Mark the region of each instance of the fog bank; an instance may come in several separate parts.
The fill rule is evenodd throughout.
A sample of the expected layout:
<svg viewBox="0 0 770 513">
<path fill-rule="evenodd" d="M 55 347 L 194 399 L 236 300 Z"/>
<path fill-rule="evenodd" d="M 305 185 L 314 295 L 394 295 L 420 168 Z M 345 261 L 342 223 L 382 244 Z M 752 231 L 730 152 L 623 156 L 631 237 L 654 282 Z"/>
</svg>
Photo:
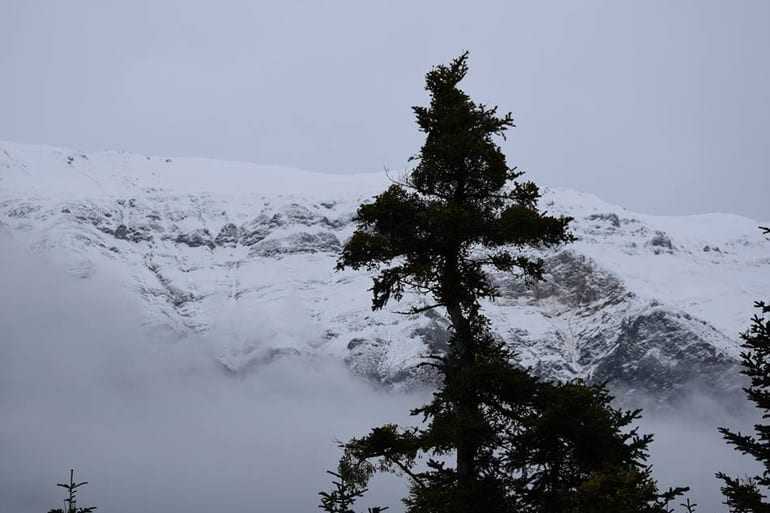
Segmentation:
<svg viewBox="0 0 770 513">
<path fill-rule="evenodd" d="M 170 513 L 244 512 L 248 511 L 303 512 L 316 510 L 318 491 L 329 486 L 324 470 L 333 467 L 339 454 L 335 442 L 382 423 L 408 421 L 408 409 L 427 400 L 427 394 L 386 393 L 352 377 L 338 361 L 287 358 L 237 376 L 226 373 L 215 361 L 204 339 L 166 340 L 148 338 L 141 325 L 140 305 L 132 304 L 109 277 L 98 273 L 89 279 L 79 279 L 61 271 L 57 262 L 11 248 L 20 246 L 0 232 L 0 436 L 0 494 L 5 509 L 19 513 L 41 512 L 60 505 L 64 491 L 54 485 L 65 480 L 69 467 L 77 468 L 77 479 L 90 481 L 81 494 L 82 505 L 95 505 L 104 513 L 139 511 Z M 701 512 L 723 511 L 714 471 L 747 472 L 747 461 L 722 444 L 715 430 L 717 423 L 746 424 L 746 419 L 733 419 L 717 404 L 702 398 L 676 415 L 651 415 L 643 421 L 643 429 L 657 433 L 653 453 L 657 477 L 665 484 L 691 484 Z M 368 503 L 386 504 L 397 512 L 404 487 L 396 478 L 376 479 Z"/>
</svg>

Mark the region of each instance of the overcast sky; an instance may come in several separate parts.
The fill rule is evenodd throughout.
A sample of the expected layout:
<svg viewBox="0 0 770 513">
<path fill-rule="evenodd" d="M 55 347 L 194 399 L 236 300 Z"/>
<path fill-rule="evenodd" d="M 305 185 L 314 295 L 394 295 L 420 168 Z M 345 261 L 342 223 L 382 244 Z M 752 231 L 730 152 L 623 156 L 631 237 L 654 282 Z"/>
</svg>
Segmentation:
<svg viewBox="0 0 770 513">
<path fill-rule="evenodd" d="M 432 65 L 445 62 L 465 49 L 471 50 L 471 73 L 464 86 L 475 99 L 512 111 L 518 126 L 504 146 L 510 160 L 540 183 L 584 190 L 637 211 L 670 214 L 728 211 L 770 221 L 770 45 L 768 1 L 571 1 L 565 2 L 333 1 L 220 1 L 0 0 L 0 139 L 75 147 L 82 150 L 117 149 L 157 155 L 200 156 L 278 164 L 328 172 L 382 171 L 384 167 L 401 170 L 422 142 L 409 107 L 426 102 L 422 76 Z"/>
</svg>

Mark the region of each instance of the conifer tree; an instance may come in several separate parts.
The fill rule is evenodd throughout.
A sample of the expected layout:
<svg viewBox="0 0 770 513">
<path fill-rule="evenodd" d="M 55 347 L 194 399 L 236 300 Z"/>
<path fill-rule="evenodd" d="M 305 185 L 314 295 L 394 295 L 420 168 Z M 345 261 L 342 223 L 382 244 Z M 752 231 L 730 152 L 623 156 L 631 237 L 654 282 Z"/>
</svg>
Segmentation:
<svg viewBox="0 0 770 513">
<path fill-rule="evenodd" d="M 374 472 L 393 472 L 408 477 L 411 491 L 404 501 L 410 513 L 576 512 L 580 511 L 661 512 L 680 489 L 660 494 L 644 463 L 650 438 L 625 429 L 639 414 L 612 409 L 607 391 L 580 383 L 558 384 L 542 382 L 515 364 L 512 352 L 491 333 L 489 322 L 481 311 L 481 300 L 493 300 L 500 294 L 490 270 L 515 274 L 524 281 L 542 280 L 545 263 L 527 250 L 553 246 L 573 240 L 568 228 L 570 218 L 548 215 L 537 208 L 540 191 L 534 183 L 520 180 L 522 173 L 509 166 L 495 138 L 514 126 L 511 114 L 499 115 L 496 108 L 474 103 L 457 85 L 467 74 L 467 52 L 447 65 L 436 66 L 425 77 L 431 105 L 414 109 L 419 127 L 427 136 L 410 174 L 357 210 L 357 228 L 344 248 L 337 267 L 375 271 L 372 308 L 380 309 L 409 290 L 430 298 L 430 303 L 412 306 L 407 313 L 416 314 L 435 308 L 444 309 L 450 323 L 449 350 L 444 354 L 430 355 L 427 363 L 435 367 L 443 380 L 430 403 L 411 412 L 422 419 L 421 426 L 404 429 L 392 424 L 376 427 L 367 435 L 344 444 L 343 460 L 357 469 L 348 473 L 350 489 L 362 489 Z"/>
<path fill-rule="evenodd" d="M 514 124 L 511 115 L 499 116 L 496 108 L 476 104 L 457 86 L 468 71 L 467 52 L 447 66 L 437 66 L 426 75 L 426 88 L 431 97 L 430 107 L 414 107 L 418 125 L 426 135 L 425 144 L 414 159 L 418 162 L 403 184 L 394 184 L 369 204 L 362 205 L 357 212 L 358 228 L 344 248 L 337 268 L 365 268 L 380 271 L 373 283 L 373 309 L 383 308 L 391 298 L 399 300 L 407 288 L 430 295 L 435 302 L 428 306 L 411 308 L 413 313 L 440 307 L 446 308 L 452 329 L 449 352 L 437 363 L 445 378 L 442 406 L 456 421 L 448 442 L 456 451 L 456 469 L 457 489 L 474 496 L 479 493 L 478 459 L 485 428 L 475 372 L 485 360 L 495 361 L 504 356 L 488 330 L 488 322 L 479 309 L 479 299 L 494 299 L 499 293 L 484 268 L 490 266 L 502 271 L 520 271 L 524 278 L 541 278 L 544 263 L 507 249 L 556 244 L 571 240 L 567 228 L 568 218 L 543 215 L 537 208 L 539 188 L 531 182 L 517 182 L 523 174 L 507 165 L 505 156 L 492 137 L 501 135 Z"/>
<path fill-rule="evenodd" d="M 725 503 L 732 513 L 770 513 L 770 504 L 766 495 L 770 485 L 770 425 L 761 423 L 754 426 L 754 435 L 735 432 L 723 427 L 719 429 L 727 443 L 740 452 L 751 456 L 764 467 L 761 475 L 743 479 L 729 476 L 721 472 L 716 475 L 723 482 L 722 491 L 726 499 Z M 741 334 L 743 352 L 741 353 L 742 373 L 750 379 L 750 384 L 744 390 L 748 398 L 762 413 L 762 420 L 770 418 L 770 318 L 766 317 L 770 310 L 770 305 L 758 300 L 754 305 L 758 312 L 752 318 L 750 329 Z M 770 235 L 770 228 L 760 227 L 765 235 Z"/>
<path fill-rule="evenodd" d="M 77 497 L 78 489 L 89 482 L 82 482 L 78 483 L 74 481 L 74 469 L 70 469 L 69 483 L 58 483 L 57 486 L 67 490 L 67 498 L 64 500 L 65 508 L 53 509 L 48 512 L 51 513 L 91 513 L 97 509 L 96 507 L 77 507 Z"/>
</svg>

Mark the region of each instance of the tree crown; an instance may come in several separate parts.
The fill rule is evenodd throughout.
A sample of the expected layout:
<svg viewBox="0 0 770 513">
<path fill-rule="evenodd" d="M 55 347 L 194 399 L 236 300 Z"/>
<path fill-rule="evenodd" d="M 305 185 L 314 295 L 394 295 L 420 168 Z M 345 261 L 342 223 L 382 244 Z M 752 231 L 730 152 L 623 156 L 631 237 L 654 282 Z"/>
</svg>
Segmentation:
<svg viewBox="0 0 770 513">
<path fill-rule="evenodd" d="M 542 279 L 543 262 L 512 251 L 529 247 L 546 246 L 573 240 L 567 229 L 570 218 L 548 216 L 536 208 L 540 192 L 534 183 L 517 181 L 524 174 L 509 166 L 495 138 L 514 126 L 511 113 L 499 116 L 496 108 L 474 103 L 458 86 L 468 71 L 466 52 L 447 65 L 436 66 L 426 75 L 426 89 L 431 97 L 428 107 L 414 107 L 418 125 L 427 137 L 419 153 L 411 159 L 416 165 L 402 182 L 395 183 L 372 202 L 361 206 L 356 213 L 357 229 L 344 248 L 337 267 L 365 268 L 379 271 L 373 286 L 373 309 L 383 308 L 390 299 L 400 300 L 406 288 L 432 294 L 439 307 L 455 301 L 467 309 L 473 309 L 480 298 L 495 298 L 499 293 L 484 270 L 487 265 L 503 271 L 519 270 L 524 278 Z"/>
</svg>

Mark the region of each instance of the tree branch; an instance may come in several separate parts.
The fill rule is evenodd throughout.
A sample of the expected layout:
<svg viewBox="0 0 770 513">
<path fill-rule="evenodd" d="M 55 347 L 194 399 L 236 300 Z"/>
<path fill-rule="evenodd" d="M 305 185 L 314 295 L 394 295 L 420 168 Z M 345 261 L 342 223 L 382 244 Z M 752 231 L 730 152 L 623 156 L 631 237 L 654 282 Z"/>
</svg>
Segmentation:
<svg viewBox="0 0 770 513">
<path fill-rule="evenodd" d="M 406 474 L 416 483 L 423 489 L 427 489 L 427 485 L 414 473 L 406 466 L 398 460 L 386 455 L 385 459 L 399 467 L 402 471 Z"/>
<path fill-rule="evenodd" d="M 441 307 L 445 307 L 446 305 L 442 303 L 436 303 L 438 304 L 429 305 L 424 307 L 416 308 L 418 307 L 413 307 L 406 311 L 394 311 L 393 313 L 404 315 L 414 315 L 433 309 Z"/>
</svg>

